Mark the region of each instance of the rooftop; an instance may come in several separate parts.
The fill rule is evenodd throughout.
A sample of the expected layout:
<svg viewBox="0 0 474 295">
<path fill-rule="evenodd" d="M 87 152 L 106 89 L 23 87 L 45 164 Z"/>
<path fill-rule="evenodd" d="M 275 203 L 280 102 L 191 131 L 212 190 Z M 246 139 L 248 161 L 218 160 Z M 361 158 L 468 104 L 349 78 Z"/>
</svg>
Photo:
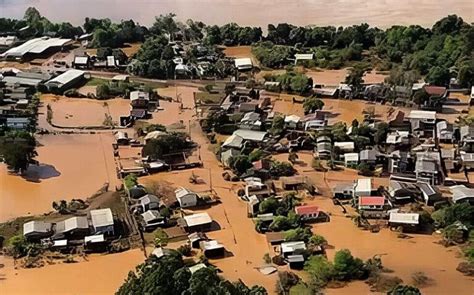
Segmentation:
<svg viewBox="0 0 474 295">
<path fill-rule="evenodd" d="M 359 197 L 359 206 L 383 206 L 385 203 L 385 199 L 384 197 L 370 196 L 363 196 Z"/>
<path fill-rule="evenodd" d="M 112 212 L 110 208 L 104 208 L 106 209 L 101 209 L 91 210 L 90 213 L 92 223 L 95 228 L 100 227 L 114 225 L 113 217 Z"/>
<path fill-rule="evenodd" d="M 185 221 L 186 222 L 186 226 L 189 227 L 195 226 L 208 224 L 212 223 L 212 220 L 208 213 L 204 212 L 203 213 L 199 213 L 191 215 L 185 216 L 183 218 Z"/>
<path fill-rule="evenodd" d="M 59 47 L 67 45 L 73 42 L 73 40 L 69 39 L 52 38 L 44 37 L 32 39 L 16 47 L 10 49 L 5 52 L 0 56 L 4 57 L 9 56 L 21 57 L 28 53 L 39 54 L 43 53 L 43 52 L 52 47 Z"/>
<path fill-rule="evenodd" d="M 57 84 L 58 86 L 62 86 L 84 75 L 85 73 L 84 71 L 73 69 L 71 69 L 45 83 L 47 84 L 45 85 Z"/>
<path fill-rule="evenodd" d="M 29 221 L 31 222 L 24 223 L 23 226 L 23 234 L 34 233 L 34 232 L 45 233 L 51 231 L 51 227 L 52 225 L 53 224 L 42 221 Z"/>
<path fill-rule="evenodd" d="M 410 224 L 418 224 L 419 222 L 419 214 L 417 213 L 400 213 L 392 212 L 390 213 L 389 222 L 397 223 Z"/>
<path fill-rule="evenodd" d="M 296 250 L 305 250 L 306 248 L 306 246 L 304 242 L 302 241 L 296 241 L 292 242 L 285 242 L 281 244 L 281 249 L 282 253 L 294 252 Z"/>
<path fill-rule="evenodd" d="M 235 131 L 234 131 L 233 135 L 236 135 L 240 137 L 244 140 L 257 141 L 263 141 L 263 140 L 267 134 L 266 132 L 260 131 L 247 130 L 243 129 L 239 129 Z"/>
<path fill-rule="evenodd" d="M 319 213 L 319 207 L 314 205 L 307 205 L 303 206 L 296 206 L 295 209 L 296 214 L 300 215 L 304 215 L 309 214 Z"/>
</svg>

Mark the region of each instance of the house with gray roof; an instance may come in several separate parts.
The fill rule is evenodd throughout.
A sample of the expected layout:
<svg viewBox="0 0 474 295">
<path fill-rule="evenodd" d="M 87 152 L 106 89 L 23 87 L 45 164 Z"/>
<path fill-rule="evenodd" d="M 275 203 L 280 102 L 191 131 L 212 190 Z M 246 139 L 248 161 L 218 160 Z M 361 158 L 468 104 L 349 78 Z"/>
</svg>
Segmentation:
<svg viewBox="0 0 474 295">
<path fill-rule="evenodd" d="M 23 224 L 23 235 L 29 240 L 40 240 L 40 239 L 49 237 L 53 234 L 52 225 L 51 223 L 42 221 L 38 221 L 32 220 L 34 221 L 27 222 Z"/>
</svg>

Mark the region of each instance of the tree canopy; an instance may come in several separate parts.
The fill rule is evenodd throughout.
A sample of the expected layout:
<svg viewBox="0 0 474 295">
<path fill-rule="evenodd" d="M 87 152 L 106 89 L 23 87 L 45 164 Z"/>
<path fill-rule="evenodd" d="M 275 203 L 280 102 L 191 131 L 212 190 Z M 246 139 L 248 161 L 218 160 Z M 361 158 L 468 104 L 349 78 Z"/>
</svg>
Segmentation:
<svg viewBox="0 0 474 295">
<path fill-rule="evenodd" d="M 147 294 L 194 295 L 228 294 L 251 295 L 266 295 L 267 291 L 262 287 L 259 286 L 247 287 L 242 281 L 232 282 L 225 280 L 219 276 L 214 268 L 210 267 L 200 269 L 192 274 L 185 265 L 181 256 L 177 251 L 172 251 L 170 255 L 166 255 L 160 258 L 152 256 L 144 263 L 138 266 L 135 272 L 130 272 L 127 278 L 116 294 L 120 295 Z"/>
</svg>

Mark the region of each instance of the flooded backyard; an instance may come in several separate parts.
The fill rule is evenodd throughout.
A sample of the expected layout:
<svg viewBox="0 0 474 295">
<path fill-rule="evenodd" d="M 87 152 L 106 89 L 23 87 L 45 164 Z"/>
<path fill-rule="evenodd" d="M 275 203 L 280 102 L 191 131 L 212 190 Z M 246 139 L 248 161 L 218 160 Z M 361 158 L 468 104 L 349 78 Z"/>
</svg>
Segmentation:
<svg viewBox="0 0 474 295">
<path fill-rule="evenodd" d="M 36 136 L 40 145 L 37 149 L 38 155 L 36 159 L 41 164 L 31 166 L 23 177 L 16 175 L 9 175 L 4 165 L 0 165 L 0 222 L 19 216 L 41 214 L 52 210 L 51 202 L 63 199 L 68 200 L 75 198 L 85 199 L 89 197 L 102 187 L 106 183 L 110 183 L 111 189 L 117 184 L 112 147 L 114 139 L 113 134 L 99 134 L 95 135 L 85 134 L 76 134 L 66 135 L 50 135 Z"/>
</svg>

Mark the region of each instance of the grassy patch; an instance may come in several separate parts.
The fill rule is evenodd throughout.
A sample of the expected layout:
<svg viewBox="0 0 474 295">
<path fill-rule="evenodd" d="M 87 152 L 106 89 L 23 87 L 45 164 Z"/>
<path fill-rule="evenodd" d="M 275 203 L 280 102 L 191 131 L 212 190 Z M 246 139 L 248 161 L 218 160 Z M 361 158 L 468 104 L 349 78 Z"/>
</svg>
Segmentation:
<svg viewBox="0 0 474 295">
<path fill-rule="evenodd" d="M 108 84 L 108 80 L 99 78 L 92 77 L 94 78 L 89 79 L 87 83 L 86 82 L 86 86 L 97 86 L 105 84 Z"/>
<path fill-rule="evenodd" d="M 291 288 L 289 294 L 292 295 L 311 295 L 313 294 L 312 290 L 305 285 L 300 283 L 296 285 Z"/>
<path fill-rule="evenodd" d="M 199 92 L 197 93 L 196 94 L 196 99 L 200 101 L 205 104 L 213 104 L 220 103 L 220 102 L 222 99 L 223 94 L 219 93 L 211 93 L 203 92 Z"/>
</svg>

